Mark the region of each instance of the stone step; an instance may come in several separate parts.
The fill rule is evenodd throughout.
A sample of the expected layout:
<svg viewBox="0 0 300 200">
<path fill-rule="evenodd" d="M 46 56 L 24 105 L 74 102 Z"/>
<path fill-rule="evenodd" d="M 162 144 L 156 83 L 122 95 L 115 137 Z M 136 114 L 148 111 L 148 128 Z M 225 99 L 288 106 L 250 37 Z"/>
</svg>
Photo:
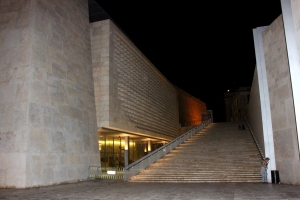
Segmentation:
<svg viewBox="0 0 300 200">
<path fill-rule="evenodd" d="M 181 175 L 175 176 L 170 176 L 166 175 L 163 179 L 197 179 L 228 179 L 234 180 L 243 179 L 261 180 L 261 177 L 259 176 L 225 176 L 209 176 L 207 175 L 199 177 L 200 176 L 195 175 L 194 177 L 192 176 L 185 176 Z M 157 175 L 157 176 L 152 175 L 154 176 L 141 176 L 133 178 L 134 179 L 162 179 L 161 176 Z"/>
<path fill-rule="evenodd" d="M 158 176 L 148 177 L 142 176 L 140 177 L 131 179 L 134 180 L 154 180 L 152 179 L 159 180 L 250 180 L 261 181 L 261 177 L 256 176 L 235 177 L 227 176 L 229 177 L 224 176 L 216 177 L 218 176 L 213 176 L 195 177 L 187 177 L 181 176 L 173 177 L 169 177 L 167 176 L 163 178 L 165 179 L 160 179 L 162 178 Z"/>
<path fill-rule="evenodd" d="M 216 163 L 209 161 L 210 162 L 197 161 L 197 160 L 182 162 L 185 161 L 180 159 L 176 160 L 168 160 L 164 159 L 166 160 L 161 160 L 157 162 L 152 164 L 154 166 L 160 166 L 164 165 L 166 166 L 173 167 L 180 166 L 180 167 L 188 165 L 195 166 L 200 166 L 198 167 L 205 166 L 211 167 L 220 166 L 224 166 L 228 167 L 228 166 L 233 168 L 238 167 L 244 167 L 245 165 L 255 167 L 255 166 L 260 167 L 260 165 L 258 161 L 256 162 L 245 162 L 241 163 L 235 162 L 228 162 L 230 163 L 220 162 Z M 176 162 L 178 161 L 183 161 L 181 162 Z"/>
<path fill-rule="evenodd" d="M 262 181 L 260 180 L 249 180 L 244 179 L 242 180 L 151 180 L 143 181 L 145 180 L 140 180 L 130 181 L 133 182 L 159 182 L 164 183 L 162 182 L 171 183 L 221 183 L 228 182 L 232 183 L 237 182 L 245 183 L 243 182 L 259 183 Z"/>
<path fill-rule="evenodd" d="M 218 174 L 247 174 L 260 175 L 260 174 L 256 172 L 260 170 L 259 169 L 255 170 L 251 169 L 246 171 L 241 169 L 231 170 L 214 170 L 206 168 L 202 169 L 187 169 L 185 172 L 184 170 L 180 171 L 175 169 L 168 169 L 158 168 L 156 169 L 148 169 L 148 171 L 144 174 L 209 174 L 213 173 Z M 144 172 L 140 173 L 141 174 Z"/>
<path fill-rule="evenodd" d="M 148 174 L 141 174 L 141 177 L 145 177 L 147 176 L 152 177 L 156 175 L 158 177 L 162 175 L 173 177 L 174 176 L 181 176 L 200 175 L 207 175 L 215 177 L 216 176 L 223 176 L 227 177 L 230 176 L 235 177 L 239 177 L 241 174 L 245 176 L 262 177 L 256 173 L 250 172 L 252 171 L 243 172 L 239 171 L 238 173 L 236 172 L 230 172 L 222 171 L 218 172 L 214 171 L 203 171 L 183 172 L 180 173 L 180 172 L 173 171 L 163 172 L 150 171 L 146 173 Z"/>
<path fill-rule="evenodd" d="M 236 173 L 215 173 L 211 171 L 212 172 L 196 173 L 156 173 L 146 173 L 138 175 L 140 176 L 135 176 L 139 178 L 144 177 L 153 178 L 158 177 L 156 178 L 161 178 L 162 174 L 164 176 L 163 178 L 172 178 L 181 177 L 200 178 L 206 177 L 225 178 L 233 177 L 236 178 L 243 178 L 248 177 L 261 178 L 261 176 L 256 174 L 250 173 L 240 173 L 242 174 Z M 201 175 L 200 177 L 197 175 Z M 241 176 L 242 175 L 244 176 Z"/>
<path fill-rule="evenodd" d="M 213 169 L 220 168 L 221 170 L 228 169 L 232 169 L 230 170 L 237 169 L 244 169 L 245 167 L 245 165 L 238 165 L 234 166 L 228 165 L 201 165 L 193 164 L 189 165 L 187 162 L 187 164 L 183 164 L 185 163 L 171 165 L 166 163 L 166 164 L 161 163 L 163 164 L 158 164 L 149 166 L 149 168 L 153 167 L 158 168 L 166 168 L 183 169 L 203 169 L 201 168 L 208 169 Z M 260 168 L 260 166 L 254 165 L 247 165 L 247 168 L 251 169 L 256 168 Z M 190 166 L 185 166 L 188 165 Z"/>
<path fill-rule="evenodd" d="M 260 155 L 249 130 L 238 130 L 238 125 L 242 123 L 215 123 L 210 125 L 189 139 L 165 156 L 149 166 L 148 168 L 142 171 L 127 181 L 135 182 L 220 182 L 261 182 L 260 167 Z"/>
<path fill-rule="evenodd" d="M 189 183 L 205 183 L 222 182 L 255 182 L 259 183 L 261 182 L 261 178 L 260 180 L 256 179 L 250 179 L 246 178 L 248 179 L 238 179 L 234 180 L 228 179 L 151 179 L 144 181 L 146 180 L 135 180 L 130 182 L 172 182 Z"/>
</svg>

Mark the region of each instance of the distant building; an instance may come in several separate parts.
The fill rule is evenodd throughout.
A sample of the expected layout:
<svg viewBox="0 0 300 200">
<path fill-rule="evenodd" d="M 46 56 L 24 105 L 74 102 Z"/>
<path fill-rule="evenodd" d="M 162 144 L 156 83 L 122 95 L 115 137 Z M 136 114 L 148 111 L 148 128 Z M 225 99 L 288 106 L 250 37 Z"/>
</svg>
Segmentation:
<svg viewBox="0 0 300 200">
<path fill-rule="evenodd" d="M 241 87 L 236 90 L 230 90 L 226 93 L 224 95 L 225 104 L 226 108 L 226 121 L 229 122 L 239 121 L 244 119 L 249 101 L 251 87 Z"/>
</svg>

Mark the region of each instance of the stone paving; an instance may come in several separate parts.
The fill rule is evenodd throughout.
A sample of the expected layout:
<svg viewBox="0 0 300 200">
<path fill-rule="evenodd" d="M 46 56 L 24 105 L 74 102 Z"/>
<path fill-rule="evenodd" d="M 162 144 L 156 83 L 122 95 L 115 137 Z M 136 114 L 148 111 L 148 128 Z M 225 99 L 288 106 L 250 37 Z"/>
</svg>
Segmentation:
<svg viewBox="0 0 300 200">
<path fill-rule="evenodd" d="M 251 183 L 139 183 L 125 182 L 118 180 L 89 180 L 81 182 L 36 188 L 26 189 L 0 189 L 0 200 L 36 200 L 47 199 L 52 200 L 56 199 L 61 200 L 144 200 L 196 200 L 237 200 L 260 199 L 279 199 L 281 200 L 300 199 L 300 185 L 271 184 Z"/>
</svg>

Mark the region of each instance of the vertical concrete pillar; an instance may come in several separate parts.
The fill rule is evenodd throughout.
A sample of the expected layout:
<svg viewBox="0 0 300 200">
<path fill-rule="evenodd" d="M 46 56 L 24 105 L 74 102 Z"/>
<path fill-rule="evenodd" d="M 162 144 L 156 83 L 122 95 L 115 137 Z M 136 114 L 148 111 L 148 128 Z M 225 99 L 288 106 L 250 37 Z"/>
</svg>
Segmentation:
<svg viewBox="0 0 300 200">
<path fill-rule="evenodd" d="M 88 0 L 69 1 L 61 0 L 50 1 L 30 0 L 6 1 L 0 1 L 0 16 L 1 20 L 0 39 L 0 168 L 0 187 L 10 187 L 21 188 L 50 185 L 87 179 L 89 166 L 100 165 L 97 135 L 97 131 L 93 82 L 93 75 L 91 59 L 91 49 L 88 13 Z"/>
<path fill-rule="evenodd" d="M 125 168 L 128 164 L 129 156 L 129 136 L 125 136 L 125 141 L 124 150 Z"/>
<path fill-rule="evenodd" d="M 269 164 L 268 175 L 268 180 L 271 181 L 271 175 L 270 171 L 276 169 L 276 161 L 274 147 L 274 143 L 272 123 L 269 94 L 268 85 L 268 81 L 267 77 L 265 60 L 263 44 L 262 33 L 267 27 L 259 27 L 253 30 L 254 43 L 255 49 L 255 53 L 257 65 L 257 69 L 259 89 L 260 101 L 261 105 L 262 119 L 263 131 L 264 137 L 265 157 L 269 157 L 271 159 Z"/>
<path fill-rule="evenodd" d="M 298 146 L 300 152 L 300 134 L 299 130 L 300 126 L 300 75 L 300 67 L 299 54 L 297 45 L 297 41 L 294 24 L 293 14 L 292 9 L 291 0 L 281 0 L 282 13 L 283 17 L 284 26 L 286 42 L 288 56 L 289 66 L 291 77 L 291 81 L 293 97 L 295 112 L 296 124 L 296 128 L 298 136 Z"/>
</svg>

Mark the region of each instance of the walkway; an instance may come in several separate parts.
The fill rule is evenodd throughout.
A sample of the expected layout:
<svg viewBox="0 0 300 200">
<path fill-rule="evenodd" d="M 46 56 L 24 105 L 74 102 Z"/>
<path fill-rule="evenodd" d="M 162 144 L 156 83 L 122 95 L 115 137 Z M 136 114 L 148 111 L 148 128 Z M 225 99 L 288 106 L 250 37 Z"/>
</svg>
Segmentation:
<svg viewBox="0 0 300 200">
<path fill-rule="evenodd" d="M 91 180 L 82 182 L 52 186 L 28 189 L 0 189 L 0 200 L 6 199 L 9 200 L 43 200 L 47 199 L 80 200 L 144 200 L 209 200 L 240 200 L 263 199 L 290 199 L 300 200 L 300 185 L 271 184 L 251 183 L 133 183 L 116 180 Z"/>
</svg>

